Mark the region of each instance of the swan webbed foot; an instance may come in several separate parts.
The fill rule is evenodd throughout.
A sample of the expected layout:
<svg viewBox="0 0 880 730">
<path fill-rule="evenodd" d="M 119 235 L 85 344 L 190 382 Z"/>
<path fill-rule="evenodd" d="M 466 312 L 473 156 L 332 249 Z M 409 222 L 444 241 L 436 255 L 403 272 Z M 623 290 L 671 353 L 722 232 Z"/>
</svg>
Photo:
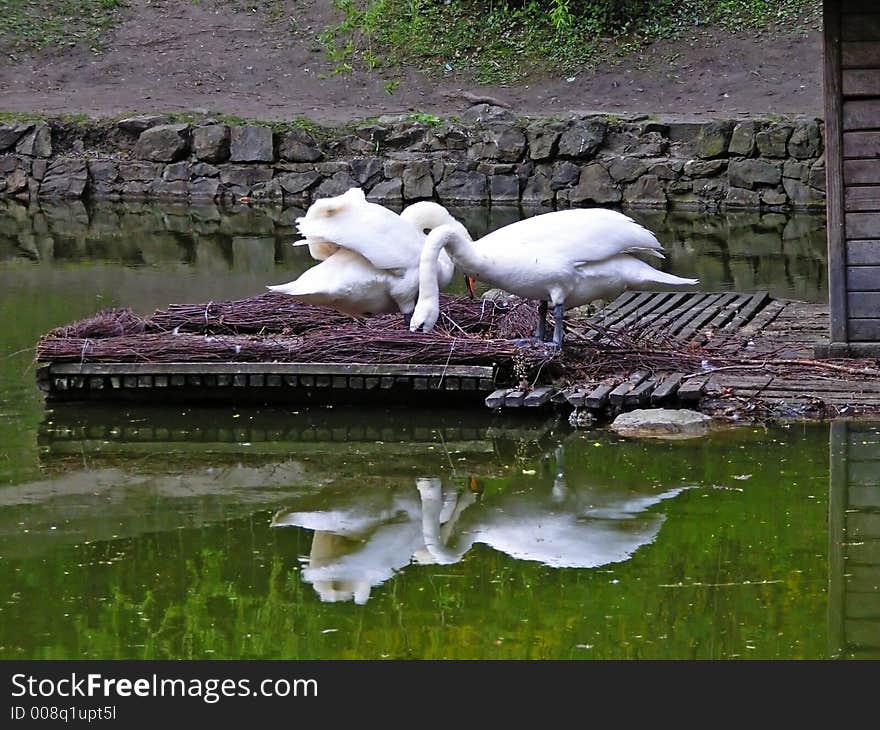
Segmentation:
<svg viewBox="0 0 880 730">
<path fill-rule="evenodd" d="M 524 338 L 516 338 L 509 341 L 517 347 L 532 347 L 536 345 L 541 345 L 548 344 L 541 340 L 536 337 L 528 337 Z"/>
</svg>

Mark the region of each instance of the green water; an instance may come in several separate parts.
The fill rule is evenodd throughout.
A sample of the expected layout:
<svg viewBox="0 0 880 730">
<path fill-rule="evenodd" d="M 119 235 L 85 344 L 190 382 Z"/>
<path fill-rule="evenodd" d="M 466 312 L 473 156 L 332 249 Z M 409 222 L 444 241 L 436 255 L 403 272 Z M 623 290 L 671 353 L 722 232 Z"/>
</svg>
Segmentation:
<svg viewBox="0 0 880 730">
<path fill-rule="evenodd" d="M 847 449 L 832 448 L 829 424 L 746 427 L 690 442 L 625 441 L 607 430 L 573 431 L 562 418 L 511 420 L 486 411 L 186 408 L 72 405 L 47 407 L 34 384 L 31 347 L 46 330 L 109 306 L 131 306 L 144 314 L 173 302 L 217 300 L 257 294 L 265 284 L 291 279 L 310 263 L 291 252 L 290 211 L 252 212 L 132 207 L 32 209 L 0 208 L 0 626 L 0 658 L 357 658 L 810 659 L 861 655 L 880 646 L 871 615 L 853 617 L 848 605 L 871 600 L 871 572 L 857 586 L 841 549 L 847 512 L 839 503 L 848 491 Z M 702 276 L 712 288 L 773 289 L 777 294 L 817 300 L 825 294 L 821 219 L 718 219 L 678 215 L 652 227 L 670 234 L 670 270 Z M 763 231 L 765 252 L 755 255 L 734 233 Z M 880 427 L 867 424 L 845 443 L 877 444 Z M 481 210 L 472 219 L 498 225 Z M 771 229 L 780 244 L 771 251 Z"/>
</svg>

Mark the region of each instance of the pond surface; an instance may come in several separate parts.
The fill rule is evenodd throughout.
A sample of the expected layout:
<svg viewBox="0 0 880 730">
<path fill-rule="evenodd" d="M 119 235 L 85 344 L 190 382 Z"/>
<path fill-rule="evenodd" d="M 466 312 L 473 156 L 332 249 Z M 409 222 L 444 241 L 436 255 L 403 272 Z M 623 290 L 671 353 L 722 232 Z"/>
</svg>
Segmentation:
<svg viewBox="0 0 880 730">
<path fill-rule="evenodd" d="M 878 574 L 870 557 L 843 546 L 873 540 L 880 423 L 833 429 L 827 424 L 748 427 L 689 442 L 625 441 L 607 430 L 574 431 L 562 420 L 500 418 L 488 411 L 192 408 L 70 405 L 47 407 L 34 384 L 31 349 L 42 332 L 109 306 L 130 306 L 143 315 L 170 303 L 231 299 L 260 293 L 265 284 L 292 279 L 311 262 L 292 249 L 294 212 L 117 206 L 88 208 L 78 205 L 29 210 L 13 204 L 0 209 L 0 558 L 0 658 L 361 658 L 808 659 L 880 655 Z M 702 279 L 707 289 L 755 290 L 818 302 L 825 297 L 824 218 L 635 214 L 668 245 L 668 270 Z M 475 237 L 518 214 L 469 210 L 466 220 Z"/>
</svg>

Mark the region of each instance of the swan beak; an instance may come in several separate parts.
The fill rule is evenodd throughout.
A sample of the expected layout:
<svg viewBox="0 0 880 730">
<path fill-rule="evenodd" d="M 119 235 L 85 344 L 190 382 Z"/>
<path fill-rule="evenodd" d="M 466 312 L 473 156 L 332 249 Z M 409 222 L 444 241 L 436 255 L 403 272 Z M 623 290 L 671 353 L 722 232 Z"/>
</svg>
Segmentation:
<svg viewBox="0 0 880 730">
<path fill-rule="evenodd" d="M 480 479 L 475 475 L 470 475 L 468 482 L 468 487 L 471 492 L 478 494 L 482 494 L 483 490 L 483 485 Z"/>
<path fill-rule="evenodd" d="M 469 296 L 469 298 L 474 299 L 476 298 L 475 289 L 475 279 L 465 273 L 464 277 Z"/>
</svg>

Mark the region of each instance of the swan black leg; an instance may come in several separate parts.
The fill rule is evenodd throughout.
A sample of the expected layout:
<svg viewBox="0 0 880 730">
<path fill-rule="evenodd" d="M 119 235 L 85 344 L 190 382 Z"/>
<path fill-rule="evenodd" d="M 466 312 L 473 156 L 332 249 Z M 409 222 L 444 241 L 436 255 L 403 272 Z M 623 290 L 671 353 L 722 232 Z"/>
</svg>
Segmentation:
<svg viewBox="0 0 880 730">
<path fill-rule="evenodd" d="M 546 319 L 548 311 L 548 301 L 543 300 L 539 303 L 538 310 L 538 321 L 534 336 L 540 342 L 544 341 L 546 334 Z"/>
<path fill-rule="evenodd" d="M 403 314 L 404 324 L 406 330 L 409 330 L 410 325 L 413 314 L 412 312 L 410 313 L 405 313 Z"/>
<path fill-rule="evenodd" d="M 563 345 L 564 336 L 563 331 L 563 324 L 564 306 L 561 304 L 554 306 L 554 330 L 553 341 L 560 350 Z"/>
</svg>

